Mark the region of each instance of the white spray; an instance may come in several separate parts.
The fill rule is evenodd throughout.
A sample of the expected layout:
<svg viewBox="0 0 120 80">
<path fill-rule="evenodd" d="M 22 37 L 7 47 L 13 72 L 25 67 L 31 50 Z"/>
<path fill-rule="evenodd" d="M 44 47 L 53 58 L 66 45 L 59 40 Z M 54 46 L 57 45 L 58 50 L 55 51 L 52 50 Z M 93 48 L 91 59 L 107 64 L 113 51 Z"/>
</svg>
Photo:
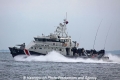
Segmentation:
<svg viewBox="0 0 120 80">
<path fill-rule="evenodd" d="M 47 55 L 43 56 L 42 55 L 40 56 L 29 56 L 25 58 L 25 55 L 20 55 L 13 58 L 17 61 L 38 61 L 51 62 L 76 62 L 89 63 L 112 63 L 110 62 L 106 62 L 102 60 L 97 60 L 89 59 L 75 58 L 70 58 L 66 57 L 55 51 L 51 51 L 53 52 L 49 52 Z M 114 55 L 114 56 L 110 54 L 108 56 L 111 58 L 109 59 L 116 62 L 120 62 L 120 58 Z"/>
</svg>

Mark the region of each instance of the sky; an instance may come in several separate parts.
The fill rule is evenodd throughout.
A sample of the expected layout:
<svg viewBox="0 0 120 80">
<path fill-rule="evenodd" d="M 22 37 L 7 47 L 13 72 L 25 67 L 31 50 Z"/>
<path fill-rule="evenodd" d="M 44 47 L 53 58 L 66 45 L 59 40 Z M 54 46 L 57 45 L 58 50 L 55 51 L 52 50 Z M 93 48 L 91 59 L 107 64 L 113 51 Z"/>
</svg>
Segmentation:
<svg viewBox="0 0 120 80">
<path fill-rule="evenodd" d="M 64 18 L 66 17 L 66 11 L 67 13 L 67 19 L 69 23 L 68 22 L 67 29 L 68 33 L 71 37 L 73 41 L 75 41 L 79 42 L 79 47 L 83 47 L 86 49 L 92 49 L 94 43 L 96 32 L 99 26 L 100 26 L 96 39 L 95 45 L 95 49 L 99 50 L 104 48 L 105 40 L 108 31 L 110 27 L 110 30 L 107 39 L 105 47 L 106 50 L 120 50 L 120 4 L 120 0 L 0 0 L 0 50 L 3 49 L 8 49 L 8 47 L 11 47 L 16 45 L 17 44 L 21 44 L 25 42 L 27 46 L 37 35 L 41 36 L 42 34 L 47 35 L 54 32 L 59 23 L 62 23 Z"/>
</svg>

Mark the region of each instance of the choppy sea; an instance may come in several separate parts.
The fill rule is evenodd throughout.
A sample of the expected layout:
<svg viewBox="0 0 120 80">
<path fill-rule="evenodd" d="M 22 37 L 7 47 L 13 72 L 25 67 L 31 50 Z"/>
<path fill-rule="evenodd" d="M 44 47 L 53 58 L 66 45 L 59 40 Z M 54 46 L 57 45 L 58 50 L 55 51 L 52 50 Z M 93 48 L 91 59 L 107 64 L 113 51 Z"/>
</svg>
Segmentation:
<svg viewBox="0 0 120 80">
<path fill-rule="evenodd" d="M 120 58 L 119 54 L 115 55 L 115 54 L 108 53 L 107 56 L 111 57 L 109 58 L 114 62 L 108 62 L 100 60 L 98 61 L 89 59 L 83 60 L 85 59 L 75 58 L 77 59 L 67 58 L 54 51 L 53 51 L 48 54 L 49 55 L 43 56 L 30 56 L 26 58 L 23 56 L 16 56 L 14 59 L 9 52 L 0 52 L 0 80 L 120 80 Z"/>
</svg>

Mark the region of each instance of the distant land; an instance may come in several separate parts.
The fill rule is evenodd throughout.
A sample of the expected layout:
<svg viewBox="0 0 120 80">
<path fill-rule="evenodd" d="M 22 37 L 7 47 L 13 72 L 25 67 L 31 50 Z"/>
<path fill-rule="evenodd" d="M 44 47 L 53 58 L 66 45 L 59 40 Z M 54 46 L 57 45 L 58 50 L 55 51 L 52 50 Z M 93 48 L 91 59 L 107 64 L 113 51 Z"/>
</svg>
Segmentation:
<svg viewBox="0 0 120 80">
<path fill-rule="evenodd" d="M 120 54 L 120 50 L 116 50 L 112 51 L 106 51 L 106 53 L 118 54 Z"/>
<path fill-rule="evenodd" d="M 120 50 L 116 50 L 112 51 L 106 51 L 106 53 L 118 54 L 120 54 Z M 0 52 L 11 52 L 8 50 L 0 50 Z"/>
<path fill-rule="evenodd" d="M 8 50 L 0 50 L 0 52 L 11 52 Z"/>
</svg>

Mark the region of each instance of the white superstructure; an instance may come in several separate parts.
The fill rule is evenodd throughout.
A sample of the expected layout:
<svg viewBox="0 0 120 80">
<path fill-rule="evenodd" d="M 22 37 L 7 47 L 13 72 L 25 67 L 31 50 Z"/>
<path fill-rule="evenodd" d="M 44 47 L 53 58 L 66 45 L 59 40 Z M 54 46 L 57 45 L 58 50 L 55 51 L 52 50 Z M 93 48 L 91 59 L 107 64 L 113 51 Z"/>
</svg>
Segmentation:
<svg viewBox="0 0 120 80">
<path fill-rule="evenodd" d="M 33 38 L 36 40 L 33 41 L 34 45 L 32 45 L 29 47 L 29 51 L 33 51 L 39 53 L 46 54 L 51 51 L 54 50 L 64 55 L 73 55 L 73 52 L 70 50 L 74 47 L 76 47 L 76 49 L 79 45 L 76 41 L 72 41 L 71 38 L 66 32 L 67 27 L 65 26 L 69 23 L 68 22 L 65 18 L 63 24 L 61 22 L 59 25 L 54 32 L 55 33 L 50 33 L 50 35 L 46 36 L 42 34 L 42 36 L 38 36 Z"/>
</svg>

